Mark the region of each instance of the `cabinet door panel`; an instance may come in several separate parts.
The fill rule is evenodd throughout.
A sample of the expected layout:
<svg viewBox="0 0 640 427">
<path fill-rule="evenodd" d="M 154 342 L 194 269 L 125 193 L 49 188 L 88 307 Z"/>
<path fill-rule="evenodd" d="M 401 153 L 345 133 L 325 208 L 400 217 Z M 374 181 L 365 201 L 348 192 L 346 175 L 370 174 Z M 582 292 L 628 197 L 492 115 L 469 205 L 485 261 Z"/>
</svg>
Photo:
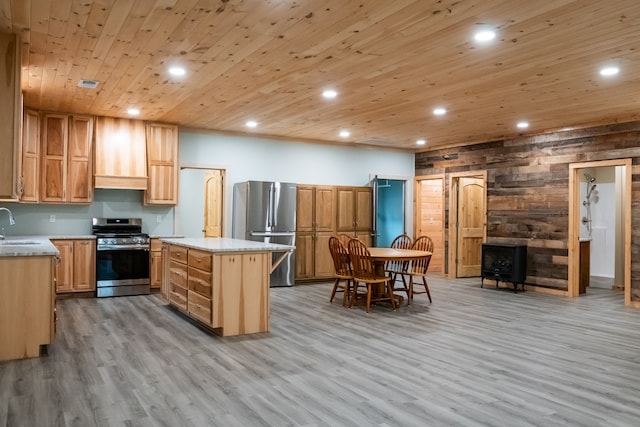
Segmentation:
<svg viewBox="0 0 640 427">
<path fill-rule="evenodd" d="M 56 285 L 56 292 L 69 292 L 73 291 L 73 241 L 69 240 L 52 240 L 52 242 L 59 252 L 59 261 L 56 265 L 55 269 Z"/>
<path fill-rule="evenodd" d="M 74 282 L 74 290 L 81 291 L 95 290 L 94 256 L 95 250 L 95 242 L 92 240 L 79 240 L 74 242 L 73 270 Z"/>
<path fill-rule="evenodd" d="M 337 188 L 337 231 L 352 231 L 354 228 L 354 193 L 351 187 Z"/>
<path fill-rule="evenodd" d="M 39 202 L 40 170 L 40 162 L 39 158 L 40 154 L 40 141 L 39 116 L 37 111 L 29 110 L 25 110 L 24 114 L 23 131 L 23 139 L 22 160 L 21 201 L 26 202 Z"/>
<path fill-rule="evenodd" d="M 297 186 L 296 205 L 296 230 L 299 232 L 308 232 L 313 231 L 314 225 L 314 188 L 309 186 Z"/>
<path fill-rule="evenodd" d="M 314 258 L 315 270 L 315 278 L 329 278 L 334 276 L 335 271 L 333 261 L 329 249 L 329 240 L 333 233 L 317 233 Z"/>
<path fill-rule="evenodd" d="M 45 114 L 43 118 L 42 133 L 42 164 L 41 187 L 41 201 L 46 202 L 65 202 L 65 195 L 64 190 L 66 186 L 67 164 L 67 143 L 68 139 L 67 130 L 67 116 L 58 114 Z"/>
<path fill-rule="evenodd" d="M 356 214 L 355 219 L 357 231 L 366 231 L 372 229 L 372 193 L 371 188 L 365 187 L 355 189 Z"/>
<path fill-rule="evenodd" d="M 316 187 L 315 192 L 315 224 L 316 226 L 315 231 L 322 232 L 332 232 L 335 230 L 336 218 L 336 196 L 335 187 Z"/>
<path fill-rule="evenodd" d="M 312 278 L 314 275 L 314 233 L 297 233 L 296 238 L 295 265 L 295 275 L 296 279 Z"/>
<path fill-rule="evenodd" d="M 155 289 L 160 289 L 162 282 L 162 251 L 150 251 L 150 288 Z"/>
<path fill-rule="evenodd" d="M 269 287 L 265 278 L 270 277 L 267 270 L 271 254 L 258 253 L 260 254 L 246 254 L 242 255 L 242 277 L 240 295 L 240 304 L 238 308 L 238 332 L 247 334 L 268 331 L 269 327 Z M 228 333 L 227 328 L 225 322 L 225 333 Z"/>
<path fill-rule="evenodd" d="M 91 117 L 79 116 L 70 116 L 69 121 L 68 167 L 67 196 L 68 202 L 83 203 L 89 203 L 93 200 L 92 181 L 92 148 L 93 120 Z"/>
</svg>

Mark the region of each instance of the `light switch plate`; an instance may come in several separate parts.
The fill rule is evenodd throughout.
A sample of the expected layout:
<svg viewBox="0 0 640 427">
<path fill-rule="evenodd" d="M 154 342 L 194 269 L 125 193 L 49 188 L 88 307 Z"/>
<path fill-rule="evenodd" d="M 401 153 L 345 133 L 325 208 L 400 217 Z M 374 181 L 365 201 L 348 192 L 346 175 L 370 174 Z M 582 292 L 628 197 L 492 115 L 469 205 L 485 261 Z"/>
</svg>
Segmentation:
<svg viewBox="0 0 640 427">
<path fill-rule="evenodd" d="M 51 223 L 55 223 L 56 219 L 56 216 L 52 214 L 49 217 L 50 224 Z"/>
<path fill-rule="evenodd" d="M 158 224 L 162 222 L 162 220 L 161 215 L 157 215 L 157 222 Z"/>
</svg>

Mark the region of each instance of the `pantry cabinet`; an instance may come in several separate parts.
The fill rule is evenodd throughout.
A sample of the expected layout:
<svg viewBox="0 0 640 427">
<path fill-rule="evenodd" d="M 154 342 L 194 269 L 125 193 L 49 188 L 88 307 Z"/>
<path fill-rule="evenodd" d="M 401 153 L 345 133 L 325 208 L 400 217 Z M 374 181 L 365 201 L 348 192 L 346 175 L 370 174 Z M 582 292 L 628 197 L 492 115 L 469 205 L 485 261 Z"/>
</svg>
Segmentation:
<svg viewBox="0 0 640 427">
<path fill-rule="evenodd" d="M 51 241 L 61 254 L 59 255 L 60 261 L 56 267 L 56 292 L 58 293 L 94 291 L 96 287 L 95 270 L 95 239 L 52 239 Z"/>
<path fill-rule="evenodd" d="M 334 272 L 333 262 L 328 247 L 329 238 L 336 233 L 336 188 L 332 186 L 320 186 L 298 185 L 297 190 L 296 225 L 296 280 L 333 278 Z"/>
</svg>

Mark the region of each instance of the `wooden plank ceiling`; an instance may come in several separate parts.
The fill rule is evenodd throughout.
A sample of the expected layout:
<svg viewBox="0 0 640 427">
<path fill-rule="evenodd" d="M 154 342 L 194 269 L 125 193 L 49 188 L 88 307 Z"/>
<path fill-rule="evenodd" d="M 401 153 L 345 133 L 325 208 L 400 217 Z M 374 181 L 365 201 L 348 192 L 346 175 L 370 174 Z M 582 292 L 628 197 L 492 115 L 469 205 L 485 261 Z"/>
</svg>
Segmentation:
<svg viewBox="0 0 640 427">
<path fill-rule="evenodd" d="M 640 119 L 640 0 L 439 0 L 135 0 L 0 0 L 0 31 L 20 33 L 22 40 L 24 105 L 38 109 L 126 117 L 128 107 L 139 107 L 141 119 L 173 122 L 188 127 L 276 136 L 290 139 L 370 144 L 413 150 L 486 141 L 519 135 L 515 122 L 525 119 L 531 124 L 526 134 Z M 471 35 L 484 24 L 497 28 L 497 39 L 480 46 Z M 613 61 L 622 69 L 619 75 L 605 80 L 598 74 L 599 67 Z M 184 66 L 188 73 L 179 79 L 166 72 L 175 63 Z M 96 90 L 77 87 L 80 78 L 100 81 Z M 330 86 L 340 93 L 335 100 L 323 100 L 320 92 Z M 438 105 L 449 109 L 444 117 L 435 117 L 431 111 Z M 259 122 L 252 131 L 244 126 L 249 118 Z M 337 132 L 347 128 L 352 135 L 342 140 Z M 427 139 L 426 146 L 416 147 L 416 139 Z"/>
</svg>

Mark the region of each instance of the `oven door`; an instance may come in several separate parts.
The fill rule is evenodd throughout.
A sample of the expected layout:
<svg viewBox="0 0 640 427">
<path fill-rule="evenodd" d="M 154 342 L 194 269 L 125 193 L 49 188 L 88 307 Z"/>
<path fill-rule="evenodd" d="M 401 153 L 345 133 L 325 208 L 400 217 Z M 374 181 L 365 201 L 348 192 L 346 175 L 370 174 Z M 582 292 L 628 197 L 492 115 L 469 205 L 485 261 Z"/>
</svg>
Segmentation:
<svg viewBox="0 0 640 427">
<path fill-rule="evenodd" d="M 96 271 L 97 297 L 104 297 L 130 295 L 149 294 L 149 286 L 150 282 L 149 275 L 149 248 L 124 248 L 122 249 L 98 249 L 96 257 Z"/>
</svg>

